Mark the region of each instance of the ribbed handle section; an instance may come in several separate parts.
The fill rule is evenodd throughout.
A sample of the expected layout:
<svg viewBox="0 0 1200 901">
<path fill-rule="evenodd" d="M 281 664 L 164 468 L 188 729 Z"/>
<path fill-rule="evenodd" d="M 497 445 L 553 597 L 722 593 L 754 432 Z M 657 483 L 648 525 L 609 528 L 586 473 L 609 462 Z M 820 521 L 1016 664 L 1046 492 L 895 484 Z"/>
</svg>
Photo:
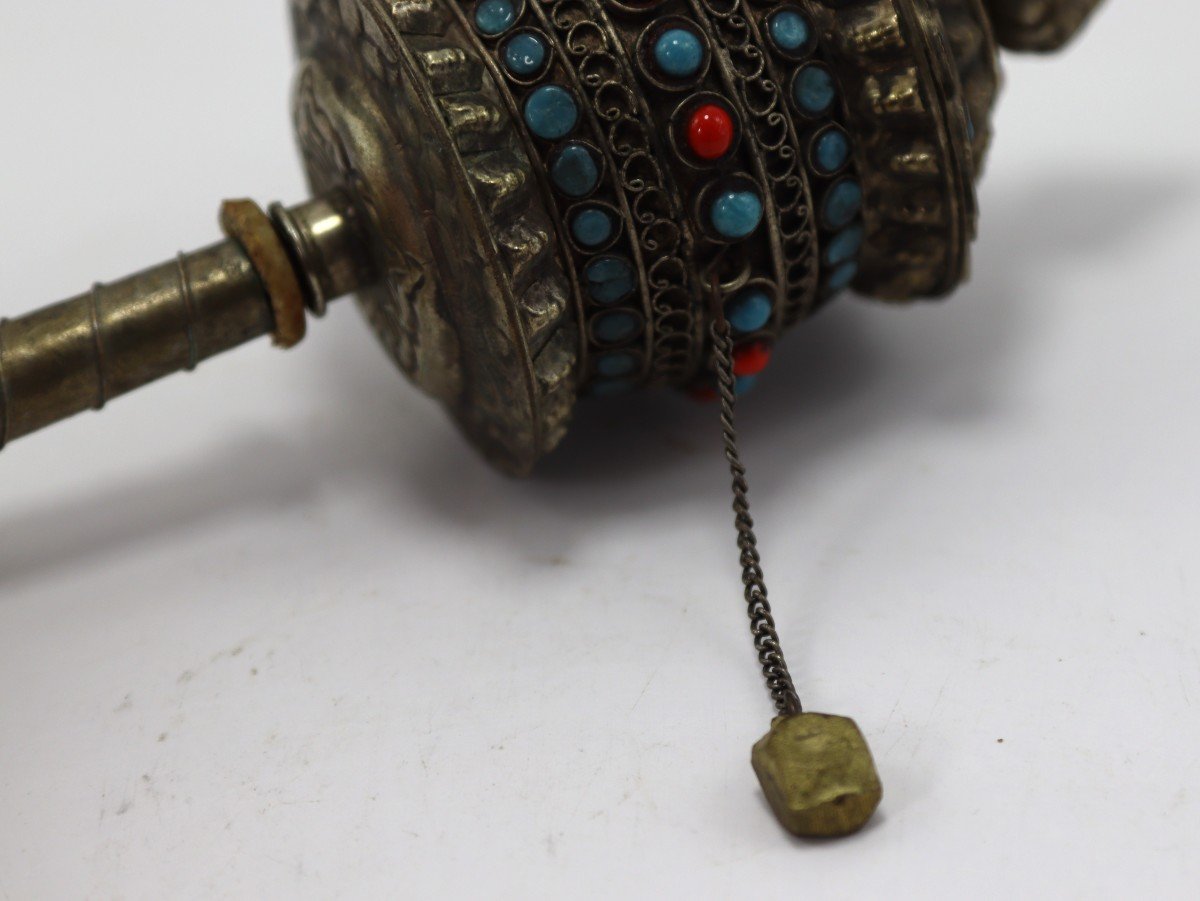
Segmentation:
<svg viewBox="0 0 1200 901">
<path fill-rule="evenodd" d="M 271 274 L 264 269 L 262 244 L 231 239 L 154 267 L 111 284 L 97 285 L 85 294 L 16 319 L 0 322 L 0 446 L 83 411 L 102 409 L 109 400 L 257 338 L 276 332 L 279 298 L 270 297 Z M 274 225 L 260 213 L 279 250 L 270 262 L 290 267 L 308 308 L 323 309 L 325 302 L 368 283 L 370 271 L 353 228 L 353 218 L 336 199 L 312 201 L 288 210 L 276 208 Z"/>
</svg>

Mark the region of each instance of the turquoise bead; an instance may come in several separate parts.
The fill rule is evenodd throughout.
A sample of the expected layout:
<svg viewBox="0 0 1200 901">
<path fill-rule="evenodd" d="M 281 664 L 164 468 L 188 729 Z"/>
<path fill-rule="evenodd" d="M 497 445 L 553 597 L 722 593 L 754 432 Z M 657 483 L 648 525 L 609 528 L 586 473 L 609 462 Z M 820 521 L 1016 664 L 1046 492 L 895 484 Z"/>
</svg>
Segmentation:
<svg viewBox="0 0 1200 901">
<path fill-rule="evenodd" d="M 614 225 L 612 217 L 607 211 L 594 207 L 588 207 L 575 214 L 571 225 L 573 238 L 583 247 L 588 248 L 598 247 L 606 243 L 612 238 L 614 231 Z"/>
<path fill-rule="evenodd" d="M 840 265 L 831 272 L 826 281 L 826 290 L 831 293 L 840 292 L 849 286 L 857 276 L 859 268 L 857 262 L 850 261 Z"/>
<path fill-rule="evenodd" d="M 585 267 L 585 276 L 589 296 L 599 304 L 613 304 L 632 294 L 636 287 L 636 282 L 632 264 L 622 257 L 606 256 L 595 259 Z"/>
<path fill-rule="evenodd" d="M 770 321 L 773 314 L 773 303 L 766 291 L 758 288 L 751 288 L 739 294 L 727 303 L 725 311 L 726 319 L 736 333 L 747 334 L 762 330 Z"/>
<path fill-rule="evenodd" d="M 850 152 L 850 142 L 846 133 L 842 129 L 834 127 L 821 132 L 817 139 L 813 148 L 812 159 L 814 166 L 820 174 L 829 175 L 836 173 L 844 167 L 849 160 Z"/>
<path fill-rule="evenodd" d="M 830 229 L 838 230 L 850 224 L 860 211 L 862 203 L 862 188 L 856 181 L 844 179 L 834 184 L 826 196 L 822 209 L 822 216 L 825 226 Z"/>
<path fill-rule="evenodd" d="M 573 131 L 579 120 L 579 110 L 573 95 L 560 85 L 552 84 L 542 86 L 534 90 L 526 101 L 524 109 L 524 118 L 531 132 L 538 137 L 548 140 L 555 140 L 565 137 Z"/>
<path fill-rule="evenodd" d="M 811 63 L 799 69 L 793 81 L 792 90 L 794 102 L 800 111 L 809 117 L 818 116 L 829 110 L 836 98 L 836 89 L 832 75 L 829 70 L 820 64 Z"/>
<path fill-rule="evenodd" d="M 474 18 L 476 27 L 483 35 L 493 36 L 501 34 L 514 24 L 517 18 L 516 9 L 512 0 L 483 0 L 476 6 Z"/>
<path fill-rule="evenodd" d="M 801 52 L 809 43 L 812 33 L 810 24 L 801 14 L 794 10 L 783 10 L 772 15 L 769 20 L 768 27 L 770 36 L 775 46 L 785 53 L 792 54 Z"/>
<path fill-rule="evenodd" d="M 672 78 L 689 78 L 695 75 L 700 69 L 704 59 L 704 46 L 696 34 L 683 28 L 671 28 L 662 33 L 655 42 L 653 51 L 655 64 L 662 73 Z"/>
<path fill-rule="evenodd" d="M 639 358 L 630 352 L 615 352 L 602 355 L 597 358 L 595 364 L 595 370 L 598 375 L 607 379 L 613 379 L 622 378 L 633 375 L 639 368 Z"/>
<path fill-rule="evenodd" d="M 825 262 L 827 266 L 836 267 L 857 257 L 862 245 L 864 237 L 864 228 L 860 223 L 848 227 L 839 232 L 830 239 L 825 252 Z"/>
<path fill-rule="evenodd" d="M 536 74 L 544 66 L 547 56 L 547 48 L 544 40 L 533 33 L 523 32 L 513 36 L 504 47 L 504 63 L 509 72 L 520 78 L 526 78 Z"/>
<path fill-rule="evenodd" d="M 594 396 L 601 397 L 608 397 L 622 395 L 632 391 L 636 386 L 635 382 L 631 379 L 621 379 L 617 380 L 597 382 L 591 386 L 591 391 Z"/>
<path fill-rule="evenodd" d="M 750 375 L 746 376 L 736 377 L 734 386 L 736 395 L 741 396 L 746 394 L 753 390 L 757 385 L 759 381 L 759 376 L 755 375 Z"/>
<path fill-rule="evenodd" d="M 635 314 L 622 310 L 605 313 L 593 320 L 592 325 L 592 331 L 596 340 L 605 344 L 619 344 L 629 340 L 636 336 L 641 328 L 641 321 Z"/>
<path fill-rule="evenodd" d="M 731 240 L 738 240 L 749 236 L 758 228 L 764 213 L 763 202 L 756 192 L 742 189 L 726 191 L 718 195 L 711 207 L 710 220 L 712 227 L 721 237 Z"/>
<path fill-rule="evenodd" d="M 569 197 L 582 197 L 591 193 L 598 185 L 600 173 L 598 164 L 591 150 L 579 143 L 569 143 L 560 150 L 551 166 L 551 177 L 556 187 Z"/>
</svg>

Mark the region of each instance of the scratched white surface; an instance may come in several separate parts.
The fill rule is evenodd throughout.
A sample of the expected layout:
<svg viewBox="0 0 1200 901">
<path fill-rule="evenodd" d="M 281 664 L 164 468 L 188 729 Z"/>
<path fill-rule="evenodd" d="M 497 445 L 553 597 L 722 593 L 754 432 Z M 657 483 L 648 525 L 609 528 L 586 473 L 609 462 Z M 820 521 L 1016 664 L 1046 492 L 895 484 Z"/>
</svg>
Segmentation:
<svg viewBox="0 0 1200 901">
<path fill-rule="evenodd" d="M 583 407 L 571 439 L 532 482 L 509 482 L 483 467 L 436 409 L 394 378 L 350 304 L 341 304 L 292 355 L 256 345 L 6 450 L 0 459 L 0 898 L 954 898 L 1195 898 L 1200 887 L 1200 293 L 1196 286 L 1200 217 L 1194 4 L 1113 4 L 1068 58 L 1010 63 L 972 284 L 950 303 L 897 311 L 847 301 L 792 337 L 743 417 L 766 558 L 783 633 L 811 706 L 855 715 L 874 746 L 887 791 L 880 817 L 863 835 L 837 844 L 797 844 L 782 835 L 760 800 L 747 755 L 769 720 L 740 606 L 714 413 L 667 394 Z M 290 54 L 281 3 L 72 2 L 0 5 L 0 314 L 10 315 L 215 238 L 214 205 L 224 195 L 297 200 L 303 191 L 287 125 Z"/>
</svg>

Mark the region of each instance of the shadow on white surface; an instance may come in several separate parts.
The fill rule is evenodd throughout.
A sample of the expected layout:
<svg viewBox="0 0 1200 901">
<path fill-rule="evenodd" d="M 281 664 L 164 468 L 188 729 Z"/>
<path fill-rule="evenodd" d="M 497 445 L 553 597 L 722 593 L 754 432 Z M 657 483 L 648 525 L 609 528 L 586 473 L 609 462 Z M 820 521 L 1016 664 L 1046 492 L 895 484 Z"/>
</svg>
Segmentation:
<svg viewBox="0 0 1200 901">
<path fill-rule="evenodd" d="M 598 519 L 634 516 L 650 507 L 672 507 L 723 484 L 715 408 L 686 401 L 671 391 L 642 392 L 615 400 L 581 402 L 569 439 L 517 493 L 505 490 L 506 481 L 479 462 L 452 429 L 418 429 L 422 416 L 382 415 L 374 381 L 364 387 L 362 344 L 372 340 L 362 333 L 344 338 L 356 346 L 333 348 L 339 359 L 326 361 L 319 378 L 344 396 L 317 430 L 301 441 L 293 435 L 250 432 L 238 443 L 147 479 L 136 473 L 66 504 L 0 515 L 0 585 L 31 579 L 62 561 L 98 560 L 152 536 L 159 537 L 241 507 L 287 508 L 310 497 L 324 472 L 351 468 L 380 487 L 409 479 L 409 491 L 426 509 L 397 508 L 396 517 L 436 517 L 490 539 L 527 546 L 551 528 L 566 546 L 584 540 Z M 1092 172 L 1073 174 L 1052 173 L 1023 190 L 989 197 L 972 283 L 952 303 L 963 315 L 949 316 L 934 303 L 896 312 L 847 299 L 786 338 L 760 388 L 743 404 L 740 418 L 755 486 L 773 491 L 790 484 L 797 471 L 893 428 L 921 428 L 924 423 L 1004 414 L 993 406 L 993 386 L 1009 377 L 1056 300 L 1047 272 L 1111 267 L 1113 279 L 1120 279 L 1115 253 L 1149 221 L 1169 215 L 1187 175 Z M 407 412 L 421 402 L 407 395 L 401 402 Z"/>
<path fill-rule="evenodd" d="M 738 410 L 753 485 L 766 494 L 791 481 L 795 473 L 888 430 L 998 416 L 994 387 L 1009 378 L 1055 306 L 1053 275 L 1108 268 L 1114 281 L 1122 275 L 1116 263 L 1123 244 L 1152 220 L 1166 218 L 1181 200 L 1180 188 L 1189 178 L 1166 172 L 1138 177 L 1125 173 L 1050 174 L 1025 190 L 990 197 L 971 282 L 948 300 L 893 307 L 846 298 L 785 337 L 769 370 Z M 565 444 L 545 461 L 525 491 L 532 508 L 548 507 L 565 526 L 574 519 L 584 528 L 598 518 L 630 516 L 652 506 L 677 505 L 724 482 L 715 407 L 681 399 L 674 391 L 639 392 L 615 399 L 583 400 Z M 495 518 L 506 526 L 496 532 L 521 543 L 523 525 L 511 510 L 490 509 L 475 502 L 493 477 L 484 469 L 462 469 L 460 456 L 431 441 L 422 447 L 411 474 L 433 512 L 476 528 Z"/>
</svg>

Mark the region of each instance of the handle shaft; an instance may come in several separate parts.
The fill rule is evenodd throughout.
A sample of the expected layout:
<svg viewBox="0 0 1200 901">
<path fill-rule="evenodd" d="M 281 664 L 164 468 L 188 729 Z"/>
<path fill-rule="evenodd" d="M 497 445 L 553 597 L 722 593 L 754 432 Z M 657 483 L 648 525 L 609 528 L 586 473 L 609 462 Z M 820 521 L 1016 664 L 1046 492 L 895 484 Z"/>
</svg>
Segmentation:
<svg viewBox="0 0 1200 901">
<path fill-rule="evenodd" d="M 242 243 L 231 239 L 165 263 L 14 320 L 0 322 L 0 445 L 86 410 L 100 410 L 110 400 L 177 371 L 193 369 L 200 362 L 276 330 L 276 312 L 266 284 Z M 274 208 L 273 234 L 302 286 L 307 307 L 322 311 L 326 303 L 369 282 L 370 272 L 350 214 L 339 198 L 314 200 L 290 209 Z"/>
</svg>

